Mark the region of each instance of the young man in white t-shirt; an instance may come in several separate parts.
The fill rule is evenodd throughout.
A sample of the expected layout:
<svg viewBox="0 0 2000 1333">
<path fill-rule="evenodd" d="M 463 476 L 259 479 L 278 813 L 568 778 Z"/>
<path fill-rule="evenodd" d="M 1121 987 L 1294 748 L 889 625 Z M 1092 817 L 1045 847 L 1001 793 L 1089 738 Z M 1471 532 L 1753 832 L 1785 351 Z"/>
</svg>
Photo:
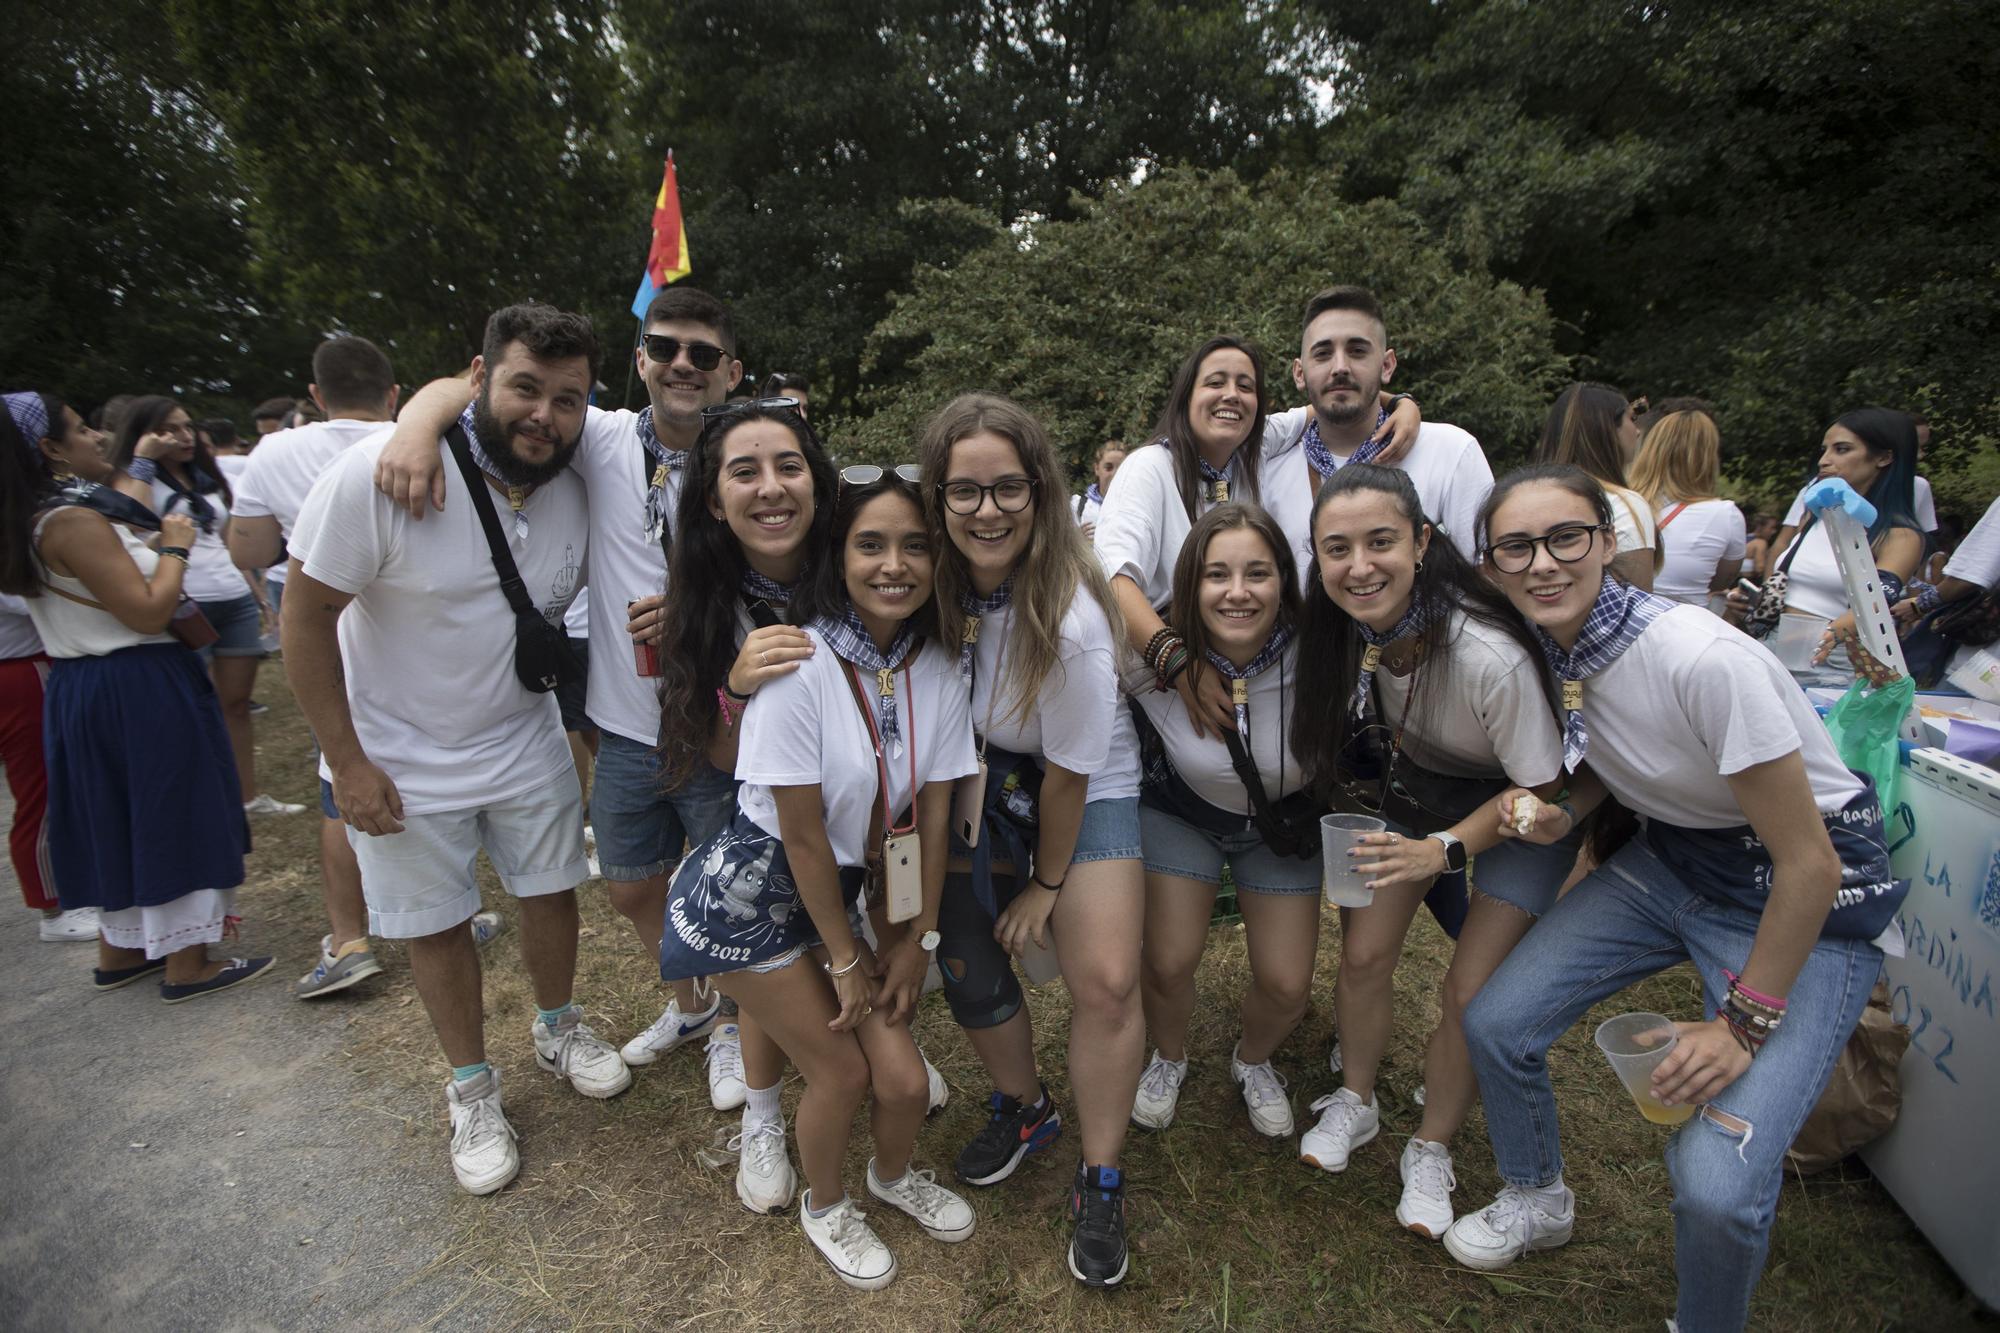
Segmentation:
<svg viewBox="0 0 2000 1333">
<path fill-rule="evenodd" d="M 399 390 L 389 358 L 373 343 L 358 337 L 338 337 L 322 343 L 313 356 L 311 394 L 328 419 L 263 436 L 234 484 L 236 502 L 227 544 L 234 562 L 247 573 L 267 569 L 272 606 L 281 615 L 286 570 L 285 551 L 307 497 L 320 474 L 347 448 L 383 430 L 394 417 Z M 306 1000 L 336 993 L 382 971 L 371 950 L 359 867 L 328 789 L 322 782 L 320 845 L 323 895 L 329 926 L 316 967 L 295 984 L 295 996 Z"/>
<path fill-rule="evenodd" d="M 408 941 L 411 970 L 454 1073 L 448 1088 L 454 1174 L 470 1193 L 497 1191 L 519 1170 L 513 1132 L 501 1110 L 499 1074 L 486 1063 L 479 960 L 467 923 L 481 906 L 474 859 L 482 849 L 520 906 L 522 951 L 539 1010 L 532 1029 L 538 1064 L 589 1097 L 610 1097 L 630 1087 L 630 1073 L 614 1049 L 594 1036 L 572 999 L 579 922 L 573 886 L 585 879 L 581 795 L 552 692 L 530 689 L 516 667 L 524 642 L 458 454 L 475 465 L 525 594 L 560 642 L 560 620 L 584 577 L 588 536 L 583 484 L 571 470 L 596 369 L 597 343 L 587 319 L 543 306 L 517 304 L 493 314 L 471 379 L 477 397 L 440 449 L 451 508 L 421 527 L 374 489 L 373 474 L 384 440 L 349 449 L 317 481 L 297 521 L 283 629 L 292 686 L 323 747 L 322 767 L 359 859 L 372 932 Z"/>
<path fill-rule="evenodd" d="M 599 864 L 613 906 L 630 921 L 649 959 L 659 959 L 668 881 L 686 846 L 699 846 L 728 822 L 736 802 L 732 777 L 707 766 L 678 790 L 664 793 L 658 749 L 660 707 L 655 676 L 638 674 L 634 652 L 653 648 L 660 637 L 671 523 L 704 408 L 722 403 L 742 378 L 732 320 L 720 300 L 678 284 L 661 293 L 649 308 L 634 362 L 650 398 L 647 412 L 588 410 L 575 466 L 588 494 L 592 557 L 589 673 L 586 712 L 600 734 L 589 810 Z M 620 1052 L 629 1064 L 650 1064 L 668 1051 L 711 1033 L 710 1094 L 719 1110 L 743 1103 L 736 1051 L 716 1052 L 713 1044 L 736 1041 L 719 995 L 682 980 L 662 1014 Z M 378 484 L 420 519 L 427 500 L 438 505 L 439 459 L 426 442 L 465 405 L 464 385 L 454 380 L 427 384 L 410 402 L 378 470 Z"/>
<path fill-rule="evenodd" d="M 1310 406 L 1267 416 L 1264 437 L 1267 495 L 1282 487 L 1305 488 L 1309 500 L 1325 477 L 1354 459 L 1378 429 L 1381 389 L 1391 382 L 1398 362 L 1387 338 L 1385 316 L 1377 298 L 1365 288 L 1339 285 L 1315 293 L 1305 307 L 1300 354 L 1291 365 L 1294 384 L 1307 398 Z M 1475 558 L 1473 527 L 1476 512 L 1494 483 L 1491 469 L 1475 437 L 1453 425 L 1425 420 L 1408 452 L 1398 457 L 1393 447 L 1371 452 L 1361 460 L 1400 468 L 1411 477 L 1431 524 L 1449 536 L 1468 560 Z M 1303 550 L 1293 552 L 1309 567 L 1312 557 Z"/>
</svg>

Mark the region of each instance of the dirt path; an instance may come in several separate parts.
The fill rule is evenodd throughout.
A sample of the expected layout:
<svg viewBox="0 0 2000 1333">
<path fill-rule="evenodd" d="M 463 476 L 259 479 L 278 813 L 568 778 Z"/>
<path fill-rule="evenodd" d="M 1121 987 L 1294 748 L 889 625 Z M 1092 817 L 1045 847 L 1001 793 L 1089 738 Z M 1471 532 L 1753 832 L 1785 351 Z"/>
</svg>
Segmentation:
<svg viewBox="0 0 2000 1333">
<path fill-rule="evenodd" d="M 439 1188 L 434 1133 L 438 1099 L 361 1078 L 340 1051 L 347 1024 L 368 1021 L 365 1003 L 330 1009 L 295 1002 L 288 987 L 307 959 L 295 949 L 271 976 L 239 992 L 180 1006 L 163 1006 L 150 982 L 101 995 L 90 988 L 91 945 L 41 943 L 8 866 L 0 864 L 0 973 L 10 982 L 0 994 L 0 1084 L 0 1195 L 8 1221 L 0 1240 L 0 1318 L 10 1329 L 285 1329 L 490 1327 L 509 1301 L 449 1274 L 426 1272 L 454 1230 L 452 1193 Z M 0 829 L 10 821 L 12 806 L 0 793 Z"/>
</svg>

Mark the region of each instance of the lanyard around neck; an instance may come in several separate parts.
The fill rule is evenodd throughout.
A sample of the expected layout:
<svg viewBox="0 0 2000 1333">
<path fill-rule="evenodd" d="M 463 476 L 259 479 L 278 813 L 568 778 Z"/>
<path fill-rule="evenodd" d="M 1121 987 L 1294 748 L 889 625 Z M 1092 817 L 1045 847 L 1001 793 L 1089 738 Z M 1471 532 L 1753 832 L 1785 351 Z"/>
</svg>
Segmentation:
<svg viewBox="0 0 2000 1333">
<path fill-rule="evenodd" d="M 876 761 L 883 814 L 882 826 L 885 838 L 912 833 L 917 829 L 915 801 L 917 793 L 915 754 L 917 742 L 914 692 L 910 682 L 908 659 L 903 665 L 904 692 L 909 720 L 909 738 L 906 747 L 910 768 L 911 815 L 909 823 L 903 827 L 896 827 L 889 804 L 888 777 L 882 741 L 873 713 L 860 686 L 853 664 L 843 661 L 842 667 L 871 739 Z"/>
</svg>

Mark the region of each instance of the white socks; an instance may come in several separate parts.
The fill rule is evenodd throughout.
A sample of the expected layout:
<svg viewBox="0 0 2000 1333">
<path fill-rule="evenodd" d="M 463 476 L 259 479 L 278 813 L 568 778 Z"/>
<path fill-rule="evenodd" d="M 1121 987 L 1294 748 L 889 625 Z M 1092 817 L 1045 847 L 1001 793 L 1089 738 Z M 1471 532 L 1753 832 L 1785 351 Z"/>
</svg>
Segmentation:
<svg viewBox="0 0 2000 1333">
<path fill-rule="evenodd" d="M 746 1087 L 746 1100 L 742 1116 L 743 1129 L 749 1130 L 763 1124 L 782 1121 L 781 1093 L 783 1086 L 781 1082 L 765 1089 Z"/>
</svg>

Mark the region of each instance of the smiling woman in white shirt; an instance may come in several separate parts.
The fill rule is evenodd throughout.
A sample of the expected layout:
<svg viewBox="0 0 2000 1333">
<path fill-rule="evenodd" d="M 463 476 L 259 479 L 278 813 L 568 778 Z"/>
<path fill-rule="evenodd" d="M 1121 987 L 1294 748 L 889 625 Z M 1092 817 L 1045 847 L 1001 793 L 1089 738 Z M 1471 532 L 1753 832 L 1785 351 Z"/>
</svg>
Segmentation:
<svg viewBox="0 0 2000 1333">
<path fill-rule="evenodd" d="M 845 468 L 830 535 L 833 554 L 814 568 L 794 603 L 812 649 L 793 672 L 762 681 L 745 708 L 737 743 L 738 806 L 730 824 L 686 857 L 670 884 L 660 961 L 666 980 L 711 976 L 787 1053 L 807 1084 L 794 1123 L 807 1189 L 800 1201 L 802 1229 L 844 1282 L 874 1290 L 894 1280 L 897 1263 L 845 1190 L 842 1169 L 853 1125 L 871 1095 L 875 1154 L 865 1172 L 870 1195 L 909 1214 L 935 1240 L 962 1241 L 975 1229 L 971 1208 L 910 1159 L 929 1102 L 929 1079 L 908 1025 L 933 949 L 945 872 L 952 783 L 976 769 L 969 701 L 952 655 L 931 638 L 933 561 L 928 528 L 915 491 L 917 468 Z M 863 942 L 857 905 L 866 869 L 894 910 L 902 897 L 917 909 L 904 925 L 884 932 L 879 962 Z"/>
</svg>

